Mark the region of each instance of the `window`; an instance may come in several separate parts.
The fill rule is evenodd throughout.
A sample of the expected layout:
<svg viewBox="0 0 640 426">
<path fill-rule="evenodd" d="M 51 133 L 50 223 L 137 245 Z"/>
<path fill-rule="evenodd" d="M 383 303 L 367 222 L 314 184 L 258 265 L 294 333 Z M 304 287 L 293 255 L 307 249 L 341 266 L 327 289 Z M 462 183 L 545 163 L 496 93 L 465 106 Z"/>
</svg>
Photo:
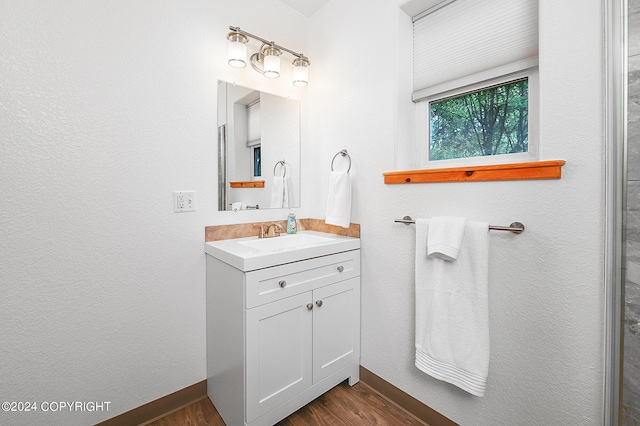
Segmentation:
<svg viewBox="0 0 640 426">
<path fill-rule="evenodd" d="M 261 147 L 262 146 L 258 145 L 252 148 L 253 164 L 252 168 L 253 170 L 253 177 L 261 177 Z"/>
<path fill-rule="evenodd" d="M 429 102 L 429 161 L 468 157 L 472 157 L 514 153 L 528 152 L 528 79 L 523 79 L 451 98 Z"/>
<path fill-rule="evenodd" d="M 537 140 L 536 136 L 537 114 L 537 70 L 533 68 L 516 74 L 495 79 L 490 83 L 477 84 L 466 88 L 429 96 L 420 103 L 418 121 L 423 129 L 420 133 L 421 143 L 423 149 L 422 166 L 434 166 L 462 164 L 462 161 L 442 161 L 444 160 L 465 159 L 463 164 L 485 164 L 497 162 L 534 161 L 537 157 Z"/>
<path fill-rule="evenodd" d="M 421 168 L 446 167 L 460 165 L 471 165 L 531 161 L 537 161 L 537 66 L 522 71 L 495 78 L 487 82 L 478 83 L 442 93 L 431 94 L 418 103 L 419 144 L 421 148 Z"/>
<path fill-rule="evenodd" d="M 485 0 L 481 2 L 470 0 L 451 0 L 414 18 L 414 85 L 413 100 L 417 103 L 418 141 L 421 150 L 419 167 L 427 168 L 529 161 L 537 161 L 537 141 L 535 129 L 537 124 L 537 0 Z"/>
</svg>

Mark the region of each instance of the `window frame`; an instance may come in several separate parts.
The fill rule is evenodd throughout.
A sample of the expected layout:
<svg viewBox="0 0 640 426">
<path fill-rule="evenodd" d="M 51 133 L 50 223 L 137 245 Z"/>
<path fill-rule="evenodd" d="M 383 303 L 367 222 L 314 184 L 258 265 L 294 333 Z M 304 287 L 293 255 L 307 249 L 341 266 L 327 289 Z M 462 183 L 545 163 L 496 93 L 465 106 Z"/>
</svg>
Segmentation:
<svg viewBox="0 0 640 426">
<path fill-rule="evenodd" d="M 416 102 L 416 114 L 418 151 L 420 155 L 418 167 L 425 169 L 444 168 L 464 166 L 499 164 L 539 161 L 538 129 L 539 125 L 539 74 L 537 62 L 537 58 L 534 60 L 520 61 L 497 69 L 469 76 L 462 79 L 419 91 L 414 94 L 414 102 Z M 439 160 L 429 160 L 430 138 L 430 103 L 490 88 L 527 77 L 528 83 L 528 152 Z"/>
</svg>

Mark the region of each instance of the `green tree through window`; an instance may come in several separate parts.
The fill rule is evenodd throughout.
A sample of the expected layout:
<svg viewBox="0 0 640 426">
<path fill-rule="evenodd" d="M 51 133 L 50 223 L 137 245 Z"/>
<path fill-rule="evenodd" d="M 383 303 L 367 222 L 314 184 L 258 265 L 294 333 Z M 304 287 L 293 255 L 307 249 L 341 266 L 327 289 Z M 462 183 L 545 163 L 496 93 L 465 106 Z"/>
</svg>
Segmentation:
<svg viewBox="0 0 640 426">
<path fill-rule="evenodd" d="M 438 160 L 528 152 L 528 80 L 527 78 L 451 98 L 430 102 L 430 139 L 429 160 Z"/>
</svg>

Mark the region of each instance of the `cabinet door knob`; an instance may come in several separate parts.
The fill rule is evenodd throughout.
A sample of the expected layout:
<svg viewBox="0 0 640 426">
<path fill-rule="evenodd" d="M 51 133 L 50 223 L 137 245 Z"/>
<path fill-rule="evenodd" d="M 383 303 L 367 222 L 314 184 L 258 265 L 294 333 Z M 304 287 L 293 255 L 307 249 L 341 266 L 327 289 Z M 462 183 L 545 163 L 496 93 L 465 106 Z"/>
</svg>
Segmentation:
<svg viewBox="0 0 640 426">
<path fill-rule="evenodd" d="M 285 288 L 286 286 L 286 281 L 284 280 L 280 280 L 282 281 L 278 281 L 280 282 L 278 283 L 281 288 Z"/>
<path fill-rule="evenodd" d="M 318 307 L 321 307 L 323 303 L 323 301 L 322 300 L 318 300 L 315 302 Z"/>
<path fill-rule="evenodd" d="M 308 303 L 306 306 L 308 310 L 312 310 L 313 309 L 313 305 L 312 303 Z"/>
<path fill-rule="evenodd" d="M 342 272 L 344 271 L 344 267 L 341 265 L 337 267 L 338 272 Z"/>
</svg>

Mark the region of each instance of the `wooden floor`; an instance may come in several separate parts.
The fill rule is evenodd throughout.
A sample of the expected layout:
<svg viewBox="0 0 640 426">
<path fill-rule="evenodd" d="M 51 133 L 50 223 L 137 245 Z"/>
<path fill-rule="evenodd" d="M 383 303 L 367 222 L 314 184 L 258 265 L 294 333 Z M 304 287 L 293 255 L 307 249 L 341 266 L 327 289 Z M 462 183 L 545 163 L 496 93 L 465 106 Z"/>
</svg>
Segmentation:
<svg viewBox="0 0 640 426">
<path fill-rule="evenodd" d="M 360 382 L 352 387 L 344 382 L 331 390 L 283 420 L 276 425 L 281 426 L 337 425 L 342 426 L 369 425 L 426 425 L 380 396 L 366 385 Z M 154 426 L 225 426 L 224 422 L 208 398 L 205 398 L 193 404 L 148 424 Z"/>
</svg>

